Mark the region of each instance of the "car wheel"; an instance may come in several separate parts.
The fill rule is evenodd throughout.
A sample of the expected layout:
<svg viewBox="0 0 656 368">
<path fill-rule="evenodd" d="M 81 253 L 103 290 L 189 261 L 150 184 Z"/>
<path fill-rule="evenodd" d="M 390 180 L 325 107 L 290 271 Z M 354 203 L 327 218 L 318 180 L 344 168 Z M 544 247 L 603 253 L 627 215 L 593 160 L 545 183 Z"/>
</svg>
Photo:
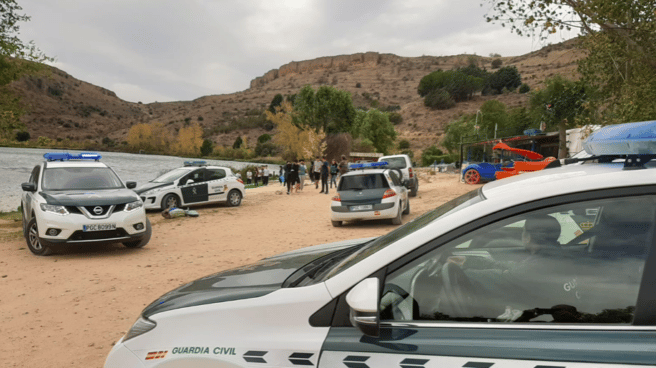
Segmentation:
<svg viewBox="0 0 656 368">
<path fill-rule="evenodd" d="M 149 219 L 146 219 L 146 231 L 143 237 L 139 240 L 131 242 L 123 242 L 123 245 L 129 248 L 141 248 L 148 244 L 152 234 L 152 227 L 150 222 Z"/>
<path fill-rule="evenodd" d="M 35 217 L 28 222 L 27 227 L 27 232 L 25 236 L 28 248 L 32 253 L 36 255 L 43 256 L 49 255 L 52 251 L 49 247 L 43 245 L 40 240 L 38 232 L 38 227 L 37 222 Z"/>
<path fill-rule="evenodd" d="M 401 225 L 402 223 L 402 211 L 403 213 L 402 206 L 402 202 L 400 202 L 398 211 L 397 216 L 390 220 L 393 225 Z"/>
<path fill-rule="evenodd" d="M 417 195 L 418 187 L 418 183 L 419 182 L 415 181 L 415 185 L 411 188 L 409 192 L 409 196 L 414 197 L 418 196 Z"/>
<path fill-rule="evenodd" d="M 403 214 L 406 215 L 410 214 L 410 201 L 408 200 L 406 204 L 406 208 L 404 209 Z"/>
<path fill-rule="evenodd" d="M 232 189 L 228 194 L 228 198 L 227 202 L 229 206 L 234 207 L 241 205 L 242 195 L 239 191 L 240 190 Z"/>
<path fill-rule="evenodd" d="M 337 227 L 341 227 L 342 225 L 342 221 L 335 221 L 331 220 L 332 226 Z"/>
<path fill-rule="evenodd" d="M 178 208 L 181 204 L 180 200 L 178 196 L 174 194 L 167 194 L 162 200 L 161 207 L 163 210 L 171 208 Z"/>
<path fill-rule="evenodd" d="M 25 217 L 23 210 L 21 210 L 22 220 L 22 228 L 24 237 L 27 237 L 27 224 L 28 222 Z M 21 202 L 21 208 L 23 209 L 25 208 L 23 204 Z"/>
<path fill-rule="evenodd" d="M 478 171 L 474 169 L 471 169 L 466 171 L 464 175 L 464 179 L 467 184 L 476 184 L 480 183 L 481 177 Z"/>
</svg>

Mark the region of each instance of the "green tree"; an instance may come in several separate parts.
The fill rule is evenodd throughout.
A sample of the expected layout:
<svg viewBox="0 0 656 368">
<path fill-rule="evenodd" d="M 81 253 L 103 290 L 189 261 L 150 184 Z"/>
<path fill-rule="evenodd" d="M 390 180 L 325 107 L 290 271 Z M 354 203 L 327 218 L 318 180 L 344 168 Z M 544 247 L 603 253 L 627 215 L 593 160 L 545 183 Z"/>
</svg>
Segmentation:
<svg viewBox="0 0 656 368">
<path fill-rule="evenodd" d="M 530 101 L 530 111 L 535 120 L 539 120 L 546 123 L 548 128 L 556 128 L 559 132 L 559 148 L 558 159 L 567 157 L 566 146 L 566 129 L 576 126 L 576 119 L 586 114 L 585 105 L 587 95 L 586 88 L 582 81 L 575 82 L 567 80 L 561 76 L 558 75 L 545 82 L 546 86 L 544 89 L 533 92 Z"/>
<path fill-rule="evenodd" d="M 271 135 L 265 133 L 265 134 L 260 135 L 257 139 L 258 143 L 264 143 L 272 139 Z"/>
<path fill-rule="evenodd" d="M 276 94 L 272 100 L 269 107 L 269 111 L 273 113 L 275 113 L 275 108 L 281 106 L 281 105 L 284 99 L 282 95 L 283 94 Z"/>
<path fill-rule="evenodd" d="M 208 139 L 204 139 L 204 140 L 200 148 L 200 153 L 201 157 L 209 156 L 213 151 L 214 147 L 212 141 Z"/>
<path fill-rule="evenodd" d="M 499 69 L 495 73 L 491 74 L 486 83 L 485 89 L 488 93 L 497 94 L 501 94 L 504 88 L 509 90 L 513 90 L 521 85 L 521 76 L 516 67 L 514 66 L 508 66 Z"/>
<path fill-rule="evenodd" d="M 410 142 L 407 140 L 400 140 L 398 144 L 398 149 L 401 150 L 409 149 L 410 147 Z"/>
<path fill-rule="evenodd" d="M 422 151 L 422 156 L 421 154 L 422 162 L 422 166 L 428 166 L 432 164 L 433 164 L 436 160 L 438 164 L 440 162 L 437 158 L 444 155 L 443 151 L 438 148 L 435 146 L 430 146 Z"/>
<path fill-rule="evenodd" d="M 371 142 L 376 150 L 381 153 L 386 154 L 393 146 L 396 135 L 393 124 L 390 122 L 387 114 L 376 109 L 372 109 L 367 111 L 358 111 L 355 118 L 355 123 L 351 134 L 355 138 L 362 138 Z"/>
<path fill-rule="evenodd" d="M 243 143 L 243 140 L 240 135 L 239 138 L 238 136 L 233 144 L 233 149 L 237 149 L 241 148 L 241 147 Z"/>
<path fill-rule="evenodd" d="M 431 73 L 423 77 L 420 81 L 418 89 L 420 96 L 424 97 L 436 91 L 442 90 L 448 92 L 455 102 L 465 101 L 471 98 L 473 93 L 482 89 L 485 79 L 476 75 L 477 66 L 469 66 L 468 68 L 446 71 L 439 70 Z"/>
<path fill-rule="evenodd" d="M 293 104 L 294 112 L 293 123 L 300 128 L 309 127 L 318 132 L 322 131 L 328 134 L 335 134 L 350 131 L 353 125 L 355 114 L 355 109 L 349 92 L 339 90 L 331 86 L 320 86 L 316 92 L 309 85 L 302 88 L 295 98 Z"/>
</svg>

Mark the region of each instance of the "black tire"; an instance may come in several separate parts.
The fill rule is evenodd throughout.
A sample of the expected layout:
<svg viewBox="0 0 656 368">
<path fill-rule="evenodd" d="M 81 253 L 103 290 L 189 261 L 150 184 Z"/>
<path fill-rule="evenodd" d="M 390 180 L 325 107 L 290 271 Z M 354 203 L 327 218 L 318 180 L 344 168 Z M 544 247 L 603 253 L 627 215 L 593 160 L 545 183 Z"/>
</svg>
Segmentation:
<svg viewBox="0 0 656 368">
<path fill-rule="evenodd" d="M 131 242 L 123 242 L 123 245 L 129 248 L 141 248 L 148 244 L 152 234 L 152 227 L 150 222 L 149 219 L 146 219 L 146 231 L 144 236 L 139 240 Z"/>
<path fill-rule="evenodd" d="M 240 191 L 236 189 L 233 189 L 228 193 L 227 198 L 227 202 L 228 206 L 233 207 L 239 206 L 241 203 L 242 199 L 242 195 Z"/>
<path fill-rule="evenodd" d="M 418 180 L 415 180 L 414 185 L 411 189 L 410 188 L 409 194 L 411 197 L 415 197 L 417 196 L 418 188 Z"/>
<path fill-rule="evenodd" d="M 30 251 L 34 254 L 40 256 L 46 256 L 52 253 L 52 250 L 48 247 L 42 244 L 40 239 L 38 235 L 38 227 L 35 216 L 27 223 L 27 231 L 25 235 L 27 245 Z"/>
<path fill-rule="evenodd" d="M 402 223 L 402 214 L 403 210 L 402 207 L 402 203 L 400 203 L 397 216 L 391 219 L 391 223 L 394 225 L 401 225 Z"/>
<path fill-rule="evenodd" d="M 175 194 L 170 193 L 170 194 L 165 195 L 162 200 L 161 205 L 162 210 L 168 209 L 173 207 L 178 208 L 181 204 L 179 197 Z"/>
<path fill-rule="evenodd" d="M 408 200 L 406 204 L 406 207 L 403 212 L 403 215 L 407 215 L 410 214 L 410 201 Z"/>
<path fill-rule="evenodd" d="M 331 220 L 332 226 L 335 227 L 341 227 L 342 225 L 342 221 L 335 221 Z"/>
</svg>

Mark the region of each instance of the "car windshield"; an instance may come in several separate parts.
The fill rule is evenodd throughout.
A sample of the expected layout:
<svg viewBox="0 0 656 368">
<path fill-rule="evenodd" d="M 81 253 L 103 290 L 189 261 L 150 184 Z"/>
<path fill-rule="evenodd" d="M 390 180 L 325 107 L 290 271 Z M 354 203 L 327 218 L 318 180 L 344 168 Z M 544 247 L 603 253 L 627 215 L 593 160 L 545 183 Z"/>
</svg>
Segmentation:
<svg viewBox="0 0 656 368">
<path fill-rule="evenodd" d="M 110 169 L 106 167 L 67 167 L 65 168 L 48 168 L 44 171 L 42 184 L 44 190 L 78 190 L 101 189 L 116 189 L 123 188 L 123 184 L 117 175 Z"/>
<path fill-rule="evenodd" d="M 188 173 L 189 173 L 190 169 L 188 168 L 179 168 L 168 172 L 152 180 L 152 182 L 161 183 L 169 183 L 173 182 Z"/>
<path fill-rule="evenodd" d="M 401 169 L 406 168 L 406 160 L 402 157 L 390 157 L 386 158 L 383 158 L 379 161 L 384 161 L 389 163 L 388 167 L 391 168 L 399 168 Z"/>
<path fill-rule="evenodd" d="M 387 181 L 382 173 L 370 173 L 372 174 L 356 175 L 344 176 L 340 182 L 338 190 L 343 191 L 355 190 L 374 189 L 389 188 Z"/>
<path fill-rule="evenodd" d="M 437 219 L 459 211 L 476 203 L 481 202 L 484 198 L 479 189 L 469 192 L 446 203 L 406 224 L 387 234 L 378 238 L 367 244 L 359 250 L 346 258 L 326 273 L 324 278 L 316 281 L 324 281 L 334 276 L 400 239 L 409 235 L 423 228 Z"/>
</svg>

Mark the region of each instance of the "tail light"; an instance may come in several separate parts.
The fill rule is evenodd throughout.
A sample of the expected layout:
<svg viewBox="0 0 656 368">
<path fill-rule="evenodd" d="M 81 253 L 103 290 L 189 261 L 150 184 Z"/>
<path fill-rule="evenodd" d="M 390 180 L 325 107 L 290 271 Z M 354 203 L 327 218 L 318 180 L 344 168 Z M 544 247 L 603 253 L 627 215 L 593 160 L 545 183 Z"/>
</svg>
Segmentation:
<svg viewBox="0 0 656 368">
<path fill-rule="evenodd" d="M 243 180 L 239 178 L 238 177 L 237 181 L 242 184 L 244 184 Z"/>
<path fill-rule="evenodd" d="M 336 201 L 341 202 L 341 198 L 339 194 L 339 193 L 335 195 L 332 199 L 332 201 Z"/>
<path fill-rule="evenodd" d="M 386 190 L 382 198 L 384 198 L 383 199 L 392 197 L 396 195 L 397 194 L 394 190 L 390 189 Z"/>
<path fill-rule="evenodd" d="M 409 168 L 409 177 L 412 178 L 413 178 L 413 172 L 412 168 Z"/>
</svg>

